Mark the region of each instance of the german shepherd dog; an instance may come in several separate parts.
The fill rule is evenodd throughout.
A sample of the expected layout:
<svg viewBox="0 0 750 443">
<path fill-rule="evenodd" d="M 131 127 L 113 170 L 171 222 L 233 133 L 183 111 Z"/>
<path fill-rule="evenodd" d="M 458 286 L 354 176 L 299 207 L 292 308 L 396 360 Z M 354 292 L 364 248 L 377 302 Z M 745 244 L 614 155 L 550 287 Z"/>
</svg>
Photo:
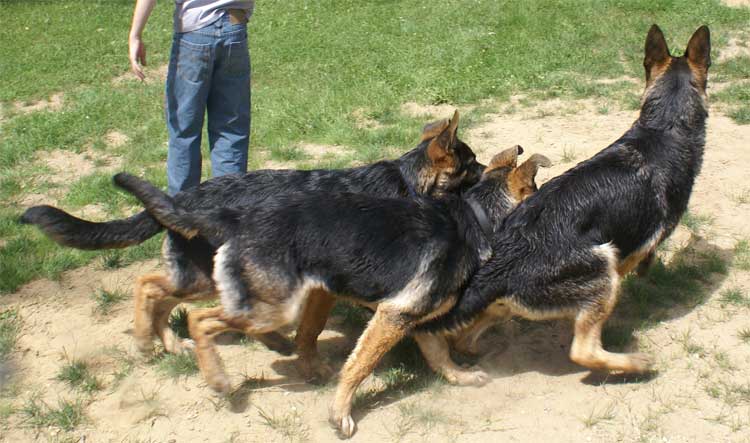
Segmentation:
<svg viewBox="0 0 750 443">
<path fill-rule="evenodd" d="M 417 328 L 429 331 L 445 331 L 471 321 L 491 304 L 502 305 L 508 313 L 534 320 L 565 317 L 574 318 L 574 336 L 570 352 L 571 360 L 589 369 L 629 373 L 647 373 L 652 369 L 652 357 L 638 353 L 612 353 L 604 350 L 601 341 L 602 328 L 617 302 L 621 278 L 654 253 L 656 247 L 672 233 L 686 209 L 694 182 L 701 168 L 705 139 L 705 126 L 708 115 L 704 99 L 710 62 L 710 31 L 705 25 L 694 31 L 683 57 L 671 57 L 661 30 L 655 24 L 648 33 L 645 46 L 646 85 L 639 118 L 622 137 L 590 159 L 546 183 L 507 216 L 501 230 L 496 230 L 491 240 L 493 255 L 472 278 L 459 301 L 444 317 Z"/>
<path fill-rule="evenodd" d="M 175 203 L 188 210 L 203 210 L 252 204 L 268 197 L 295 192 L 350 192 L 377 196 L 409 198 L 418 195 L 441 197 L 467 189 L 478 181 L 485 166 L 478 163 L 472 150 L 456 136 L 459 117 L 457 110 L 453 117 L 424 126 L 419 145 L 396 160 L 379 162 L 361 167 L 339 170 L 260 170 L 241 175 L 231 175 L 214 178 L 174 196 Z M 213 298 L 216 292 L 211 278 L 213 270 L 213 257 L 218 246 L 202 236 L 187 239 L 174 231 L 168 231 L 162 250 L 167 274 L 154 273 L 140 277 L 135 286 L 135 319 L 134 334 L 138 347 L 145 353 L 151 352 L 153 335 L 159 336 L 167 352 L 177 353 L 191 347 L 191 341 L 181 341 L 167 325 L 172 308 L 182 302 Z M 141 243 L 165 228 L 145 210 L 127 219 L 96 223 L 79 219 L 49 205 L 29 208 L 22 217 L 20 222 L 36 225 L 48 236 L 59 244 L 80 249 L 98 249 L 121 248 Z M 270 348 L 287 355 L 292 353 L 294 346 L 278 333 L 256 336 Z M 321 332 L 302 330 L 298 333 L 297 348 L 308 349 L 308 341 Z M 316 304 L 317 314 L 326 317 L 333 304 L 333 297 L 328 302 Z M 304 376 L 311 379 L 315 377 L 303 368 Z"/>
<path fill-rule="evenodd" d="M 355 424 L 350 414 L 353 395 L 357 387 L 389 349 L 418 324 L 440 316 L 452 307 L 468 279 L 492 253 L 488 240 L 502 218 L 516 202 L 533 191 L 538 165 L 549 165 L 549 159 L 535 155 L 520 167 L 515 168 L 518 146 L 495 157 L 479 182 L 466 193 L 465 198 L 429 199 L 385 199 L 360 194 L 319 192 L 271 197 L 256 205 L 206 210 L 186 210 L 165 194 L 146 182 L 126 174 L 115 175 L 115 183 L 140 199 L 148 211 L 163 225 L 189 239 L 200 234 L 218 247 L 212 279 L 222 302 L 222 307 L 192 310 L 189 314 L 189 328 L 196 345 L 198 364 L 209 385 L 218 392 L 228 392 L 229 384 L 213 341 L 216 335 L 229 329 L 251 334 L 266 333 L 296 321 L 308 298 L 318 297 L 321 292 L 338 295 L 373 309 L 375 313 L 343 368 L 335 399 L 330 411 L 330 421 L 347 437 L 354 433 Z M 431 365 L 444 363 L 432 355 L 436 348 L 447 355 L 447 343 L 442 335 L 425 335 L 415 337 Z"/>
</svg>

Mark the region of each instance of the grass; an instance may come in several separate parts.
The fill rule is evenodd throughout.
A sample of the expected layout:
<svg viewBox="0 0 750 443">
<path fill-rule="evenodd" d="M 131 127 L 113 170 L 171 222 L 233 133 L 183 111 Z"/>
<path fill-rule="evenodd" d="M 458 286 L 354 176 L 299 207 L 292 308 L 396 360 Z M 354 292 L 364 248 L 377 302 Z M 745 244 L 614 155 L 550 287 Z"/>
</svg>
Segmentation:
<svg viewBox="0 0 750 443">
<path fill-rule="evenodd" d="M 734 266 L 741 270 L 746 271 L 750 271 L 750 242 L 746 239 L 742 239 L 735 244 L 734 251 Z"/>
<path fill-rule="evenodd" d="M 566 147 L 566 148 L 563 149 L 563 154 L 561 160 L 564 163 L 569 163 L 574 161 L 577 157 L 578 156 L 574 148 L 570 148 L 570 149 Z"/>
<path fill-rule="evenodd" d="M 183 339 L 189 339 L 190 337 L 188 326 L 188 311 L 184 307 L 180 307 L 172 312 L 169 319 L 169 326 L 175 333 L 179 337 Z"/>
<path fill-rule="evenodd" d="M 343 145 L 351 148 L 343 159 L 329 158 L 319 162 L 328 168 L 396 156 L 413 145 L 425 120 L 401 113 L 403 102 L 463 104 L 494 103 L 464 114 L 464 130 L 513 94 L 525 94 L 532 100 L 551 98 L 604 98 L 613 105 L 638 106 L 638 93 L 630 83 L 598 84 L 596 78 L 642 77 L 643 40 L 650 23 L 660 23 L 676 53 L 680 51 L 699 22 L 710 23 L 716 47 L 726 44 L 728 34 L 746 27 L 750 11 L 725 7 L 719 0 L 549 1 L 542 7 L 531 1 L 498 8 L 496 3 L 467 0 L 430 5 L 426 15 L 424 3 L 411 0 L 392 4 L 353 1 L 289 2 L 275 0 L 259 3 L 249 28 L 253 65 L 253 84 L 251 152 L 266 150 L 278 161 L 304 161 L 304 167 L 317 167 L 298 147 L 302 142 Z M 102 255 L 104 267 L 120 267 L 136 256 L 147 258 L 157 256 L 159 240 L 118 253 L 76 251 L 56 246 L 32 228 L 15 223 L 23 195 L 59 190 L 66 210 L 99 203 L 112 218 L 124 215 L 135 202 L 111 186 L 109 175 L 100 172 L 60 186 L 51 184 L 34 158 L 50 149 L 99 152 L 121 157 L 123 170 L 138 171 L 161 187 L 165 185 L 166 134 L 162 110 L 163 84 L 150 72 L 150 83 L 114 79 L 126 72 L 127 36 L 133 3 L 73 0 L 64 2 L 5 2 L 1 38 L 0 102 L 6 112 L 0 144 L 0 238 L 6 242 L 0 249 L 0 294 L 14 291 L 24 283 L 39 277 L 54 278 L 66 270 L 83 265 Z M 167 63 L 171 36 L 171 4 L 159 1 L 144 33 L 151 68 Z M 732 106 L 732 115 L 739 121 L 747 121 L 746 91 L 730 87 L 711 98 Z M 62 110 L 17 114 L 13 102 L 31 102 L 63 91 Z M 729 81 L 746 78 L 750 60 L 742 58 L 715 64 L 711 72 Z M 103 134 L 117 129 L 129 138 L 122 147 L 109 148 Z M 378 125 L 360 127 L 357 109 Z M 251 155 L 251 169 L 262 165 L 259 155 Z"/>
<path fill-rule="evenodd" d="M 737 336 L 738 334 L 738 338 L 746 344 L 750 344 L 750 328 L 744 328 L 740 330 L 739 330 Z"/>
<path fill-rule="evenodd" d="M 102 386 L 101 382 L 92 374 L 87 363 L 80 360 L 72 360 L 60 369 L 56 378 L 58 380 L 67 383 L 70 387 L 86 393 L 91 393 L 100 390 Z"/>
<path fill-rule="evenodd" d="M 713 221 L 712 217 L 705 215 L 697 214 L 690 211 L 686 211 L 681 220 L 681 223 L 689 229 L 695 234 L 698 234 L 701 229 L 710 225 Z"/>
<path fill-rule="evenodd" d="M 308 426 L 303 423 L 301 414 L 294 406 L 291 411 L 285 414 L 281 414 L 273 412 L 267 412 L 256 405 L 258 413 L 262 420 L 262 423 L 267 427 L 277 432 L 285 441 L 294 442 L 308 441 L 310 430 Z"/>
<path fill-rule="evenodd" d="M 7 358 L 8 354 L 12 351 L 15 346 L 20 329 L 21 323 L 17 310 L 11 308 L 1 311 L 0 312 L 0 363 Z"/>
<path fill-rule="evenodd" d="M 595 426 L 600 423 L 613 420 L 616 416 L 615 409 L 615 403 L 610 404 L 598 410 L 595 406 L 590 412 L 589 415 L 582 419 L 583 423 L 586 428 L 590 428 Z"/>
<path fill-rule="evenodd" d="M 52 427 L 56 427 L 65 431 L 71 431 L 80 425 L 85 420 L 84 405 L 80 400 L 71 401 L 62 399 L 58 400 L 57 407 L 52 407 L 37 397 L 33 395 L 21 408 L 19 411 L 25 422 L 36 428 Z"/>
<path fill-rule="evenodd" d="M 109 314 L 115 305 L 129 297 L 124 291 L 116 289 L 117 290 L 110 290 L 100 289 L 91 296 L 96 305 L 94 309 L 97 314 L 104 315 Z"/>
<path fill-rule="evenodd" d="M 198 366 L 194 354 L 190 353 L 170 354 L 165 353 L 156 357 L 153 362 L 156 363 L 158 371 L 172 378 L 178 378 L 184 376 L 195 375 L 198 371 Z"/>
<path fill-rule="evenodd" d="M 744 295 L 741 289 L 737 288 L 729 288 L 721 292 L 719 301 L 724 305 L 730 305 L 742 307 L 750 307 L 750 298 Z"/>
</svg>

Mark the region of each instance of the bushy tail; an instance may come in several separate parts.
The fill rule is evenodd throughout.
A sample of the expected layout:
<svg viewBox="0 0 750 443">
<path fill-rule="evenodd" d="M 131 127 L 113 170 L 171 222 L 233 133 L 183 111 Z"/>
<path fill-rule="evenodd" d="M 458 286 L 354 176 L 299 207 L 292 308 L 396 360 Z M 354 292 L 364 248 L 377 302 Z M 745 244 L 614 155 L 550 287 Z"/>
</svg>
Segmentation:
<svg viewBox="0 0 750 443">
<path fill-rule="evenodd" d="M 126 173 L 119 173 L 114 176 L 115 184 L 133 195 L 141 201 L 148 212 L 151 215 L 162 225 L 168 229 L 176 232 L 189 239 L 198 235 L 198 228 L 194 223 L 193 218 L 177 205 L 171 197 L 148 182 Z"/>
<path fill-rule="evenodd" d="M 162 230 L 163 226 L 147 212 L 143 211 L 133 216 L 123 219 L 104 222 L 92 222 L 75 217 L 60 209 L 50 206 L 44 205 L 29 208 L 20 218 L 21 223 L 35 225 L 54 241 L 64 246 L 87 250 L 92 250 L 122 248 L 142 243 Z"/>
</svg>

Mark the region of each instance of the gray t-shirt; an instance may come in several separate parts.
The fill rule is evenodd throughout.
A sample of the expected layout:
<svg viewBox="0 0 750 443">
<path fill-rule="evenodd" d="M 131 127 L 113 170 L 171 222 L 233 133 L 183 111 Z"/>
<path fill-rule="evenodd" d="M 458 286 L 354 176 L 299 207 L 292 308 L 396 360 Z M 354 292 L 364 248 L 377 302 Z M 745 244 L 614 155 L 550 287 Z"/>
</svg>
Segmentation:
<svg viewBox="0 0 750 443">
<path fill-rule="evenodd" d="M 187 32 L 197 30 L 210 24 L 222 17 L 227 9 L 243 9 L 247 11 L 248 19 L 252 13 L 254 6 L 254 0 L 175 0 L 174 21 L 174 28 L 175 32 Z"/>
</svg>

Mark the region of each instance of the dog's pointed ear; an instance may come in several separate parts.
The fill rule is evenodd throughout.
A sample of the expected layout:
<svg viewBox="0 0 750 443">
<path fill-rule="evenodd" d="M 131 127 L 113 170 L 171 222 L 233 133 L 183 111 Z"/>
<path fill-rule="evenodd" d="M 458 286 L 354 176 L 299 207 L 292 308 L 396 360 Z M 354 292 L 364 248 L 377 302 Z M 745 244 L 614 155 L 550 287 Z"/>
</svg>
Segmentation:
<svg viewBox="0 0 750 443">
<path fill-rule="evenodd" d="M 444 129 L 448 127 L 450 121 L 447 119 L 443 119 L 441 120 L 429 123 L 424 126 L 420 140 L 422 142 L 429 140 L 439 135 Z"/>
<path fill-rule="evenodd" d="M 650 29 L 647 36 L 645 44 L 645 55 L 643 64 L 646 72 L 646 78 L 647 82 L 650 81 L 655 70 L 665 65 L 670 60 L 670 53 L 664 36 L 660 28 L 655 23 Z"/>
<path fill-rule="evenodd" d="M 494 156 L 485 170 L 487 172 L 500 168 L 509 166 L 510 167 L 515 168 L 517 164 L 517 159 L 519 155 L 523 154 L 523 148 L 519 145 L 517 145 L 502 151 Z"/>
<path fill-rule="evenodd" d="M 449 154 L 452 154 L 454 145 L 456 139 L 456 135 L 459 119 L 459 113 L 456 109 L 452 118 L 446 121 L 446 123 L 438 135 L 431 140 L 427 149 L 428 155 L 433 162 L 434 163 L 442 162 Z"/>
<path fill-rule="evenodd" d="M 522 182 L 526 185 L 534 184 L 534 181 L 539 167 L 544 167 L 546 168 L 552 166 L 550 159 L 543 155 L 539 154 L 534 154 L 517 168 L 512 173 L 516 179 Z"/>
<path fill-rule="evenodd" d="M 711 64 L 711 59 L 710 52 L 711 48 L 709 28 L 705 25 L 703 25 L 695 31 L 688 43 L 687 48 L 684 55 L 688 60 L 691 65 L 703 70 L 703 71 L 707 71 Z"/>
</svg>

